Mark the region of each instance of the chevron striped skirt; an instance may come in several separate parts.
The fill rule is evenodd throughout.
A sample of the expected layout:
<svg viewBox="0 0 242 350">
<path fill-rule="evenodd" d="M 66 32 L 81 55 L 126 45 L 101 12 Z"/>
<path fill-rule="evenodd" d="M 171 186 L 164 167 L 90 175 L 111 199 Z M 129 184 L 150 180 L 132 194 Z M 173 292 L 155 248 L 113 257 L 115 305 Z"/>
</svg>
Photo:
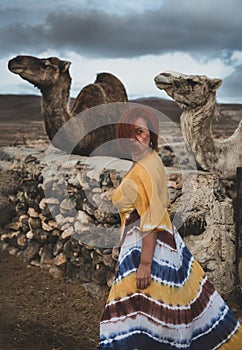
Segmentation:
<svg viewBox="0 0 242 350">
<path fill-rule="evenodd" d="M 136 271 L 139 264 L 142 242 L 139 226 L 136 221 L 128 227 L 125 233 L 125 239 L 120 252 L 118 264 L 118 271 L 110 292 L 102 317 L 100 325 L 100 341 L 98 349 L 126 350 L 133 349 L 156 350 L 154 349 L 171 350 L 179 349 L 202 350 L 218 349 L 227 350 L 242 350 L 242 329 L 239 323 L 227 305 L 208 280 L 206 275 L 200 265 L 194 258 L 175 228 L 172 232 L 164 228 L 159 231 L 152 264 L 152 281 L 149 287 L 141 290 L 136 288 Z"/>
</svg>

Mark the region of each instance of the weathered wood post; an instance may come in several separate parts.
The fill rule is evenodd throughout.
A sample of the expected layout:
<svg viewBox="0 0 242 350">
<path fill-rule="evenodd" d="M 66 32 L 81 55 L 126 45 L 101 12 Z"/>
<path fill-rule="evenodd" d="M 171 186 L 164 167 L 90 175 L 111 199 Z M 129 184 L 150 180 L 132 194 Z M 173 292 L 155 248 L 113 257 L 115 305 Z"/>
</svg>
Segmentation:
<svg viewBox="0 0 242 350">
<path fill-rule="evenodd" d="M 237 170 L 237 196 L 235 200 L 235 218 L 236 240 L 236 276 L 238 291 L 238 302 L 242 308 L 242 290 L 241 286 L 242 280 L 242 167 L 238 167 Z"/>
</svg>

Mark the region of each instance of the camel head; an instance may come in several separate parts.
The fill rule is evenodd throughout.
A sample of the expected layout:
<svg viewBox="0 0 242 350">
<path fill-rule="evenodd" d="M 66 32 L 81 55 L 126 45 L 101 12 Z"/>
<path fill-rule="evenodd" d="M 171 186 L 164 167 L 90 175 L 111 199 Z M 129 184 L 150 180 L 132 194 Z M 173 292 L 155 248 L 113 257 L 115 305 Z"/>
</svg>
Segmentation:
<svg viewBox="0 0 242 350">
<path fill-rule="evenodd" d="M 22 79 L 26 80 L 35 86 L 36 86 L 42 91 L 46 88 L 53 86 L 57 84 L 65 84 L 65 86 L 67 81 L 70 87 L 71 82 L 71 78 L 69 73 L 69 69 L 71 62 L 61 60 L 55 57 L 45 58 L 39 58 L 31 56 L 18 56 L 8 61 L 8 68 L 11 72 L 19 75 Z"/>
<path fill-rule="evenodd" d="M 154 80 L 157 87 L 162 90 L 165 90 L 167 94 L 173 98 L 177 103 L 182 110 L 186 110 L 195 108 L 203 106 L 208 100 L 212 95 L 215 99 L 216 91 L 222 83 L 222 79 L 211 79 L 204 75 L 186 75 L 181 73 L 171 72 L 163 72 L 156 76 Z"/>
</svg>

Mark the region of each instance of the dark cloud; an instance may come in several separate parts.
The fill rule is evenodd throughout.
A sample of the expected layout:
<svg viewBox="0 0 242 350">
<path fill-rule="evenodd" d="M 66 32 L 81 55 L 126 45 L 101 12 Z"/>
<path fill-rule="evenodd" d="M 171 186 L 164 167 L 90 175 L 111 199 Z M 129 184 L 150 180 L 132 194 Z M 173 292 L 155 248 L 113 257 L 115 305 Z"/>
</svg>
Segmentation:
<svg viewBox="0 0 242 350">
<path fill-rule="evenodd" d="M 17 22 L 6 24 L 6 19 L 0 26 L 0 56 L 3 57 L 14 53 L 33 52 L 37 54 L 42 51 L 49 49 L 55 49 L 61 52 L 71 50 L 85 56 L 94 57 L 132 57 L 147 54 L 155 54 L 176 51 L 186 51 L 195 55 L 214 56 L 226 50 L 242 50 L 241 33 L 242 29 L 241 12 L 242 3 L 236 0 L 230 2 L 223 0 L 215 0 L 211 6 L 211 1 L 198 2 L 169 0 L 158 10 L 154 11 L 150 10 L 142 13 L 131 12 L 124 15 L 112 14 L 102 10 L 86 9 L 74 9 L 67 11 L 53 12 L 41 17 L 41 22 L 35 18 L 23 22 L 23 10 Z M 2 14 L 7 17 L 7 10 Z"/>
<path fill-rule="evenodd" d="M 240 65 L 235 68 L 235 70 L 232 74 L 227 77 L 223 79 L 223 83 L 220 89 L 219 90 L 218 97 L 223 96 L 223 99 L 229 101 L 242 103 L 242 65 Z"/>
<path fill-rule="evenodd" d="M 42 37 L 44 36 L 40 27 L 41 26 L 30 27 L 25 25 L 21 23 L 13 24 L 6 27 L 3 34 L 1 32 L 0 43 L 1 48 L 0 53 L 1 57 L 7 56 L 10 53 L 22 52 L 29 51 L 40 52 L 44 47 L 43 43 L 49 41 Z"/>
</svg>

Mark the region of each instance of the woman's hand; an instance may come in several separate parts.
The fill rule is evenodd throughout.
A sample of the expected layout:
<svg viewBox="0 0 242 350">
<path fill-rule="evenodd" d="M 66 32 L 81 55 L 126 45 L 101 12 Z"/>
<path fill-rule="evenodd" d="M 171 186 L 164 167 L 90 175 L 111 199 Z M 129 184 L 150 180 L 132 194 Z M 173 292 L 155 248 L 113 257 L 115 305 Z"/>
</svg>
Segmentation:
<svg viewBox="0 0 242 350">
<path fill-rule="evenodd" d="M 138 267 L 136 275 L 136 285 L 138 289 L 144 289 L 148 287 L 151 283 L 151 264 L 146 264 L 140 263 L 140 265 Z"/>
<path fill-rule="evenodd" d="M 154 252 L 156 245 L 157 236 L 157 232 L 153 231 L 146 233 L 142 240 L 142 248 L 141 252 L 140 263 L 137 270 L 136 277 L 136 285 L 138 289 L 143 289 L 148 287 L 151 283 L 151 269 L 153 258 Z"/>
</svg>

